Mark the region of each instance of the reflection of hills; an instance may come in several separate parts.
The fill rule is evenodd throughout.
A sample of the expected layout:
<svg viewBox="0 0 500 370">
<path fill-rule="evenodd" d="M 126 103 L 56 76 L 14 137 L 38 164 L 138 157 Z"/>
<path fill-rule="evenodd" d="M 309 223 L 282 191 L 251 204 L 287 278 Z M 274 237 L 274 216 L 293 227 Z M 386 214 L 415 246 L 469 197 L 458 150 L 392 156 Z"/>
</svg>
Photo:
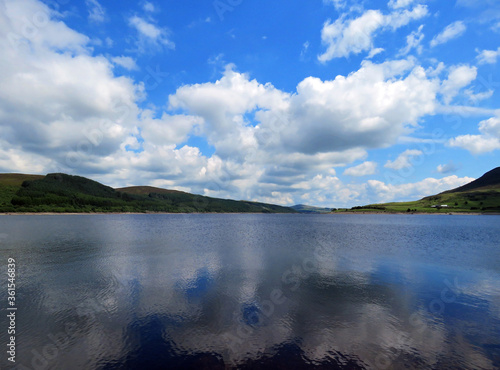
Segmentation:
<svg viewBox="0 0 500 370">
<path fill-rule="evenodd" d="M 175 342 L 166 333 L 166 329 L 173 324 L 178 324 L 168 315 L 151 315 L 145 318 L 130 323 L 126 330 L 124 342 L 127 347 L 123 350 L 127 354 L 118 359 L 101 361 L 100 370 L 129 369 L 145 369 L 152 370 L 177 369 L 208 370 L 246 369 L 250 370 L 267 369 L 287 370 L 292 369 L 363 369 L 367 368 L 360 361 L 337 352 L 332 351 L 329 358 L 319 361 L 308 358 L 298 343 L 293 342 L 283 343 L 275 346 L 269 350 L 272 354 L 261 355 L 255 358 L 248 358 L 240 363 L 235 367 L 225 363 L 222 355 L 216 352 L 184 351 L 177 349 Z"/>
</svg>

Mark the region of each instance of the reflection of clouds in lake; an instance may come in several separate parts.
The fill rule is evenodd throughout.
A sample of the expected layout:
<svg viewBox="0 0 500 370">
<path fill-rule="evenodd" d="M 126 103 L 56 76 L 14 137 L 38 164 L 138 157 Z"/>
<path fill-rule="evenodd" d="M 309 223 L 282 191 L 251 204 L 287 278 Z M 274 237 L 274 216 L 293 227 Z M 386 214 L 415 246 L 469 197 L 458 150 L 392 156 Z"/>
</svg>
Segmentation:
<svg viewBox="0 0 500 370">
<path fill-rule="evenodd" d="M 498 346 L 500 279 L 498 274 L 489 270 L 479 271 L 453 268 L 458 256 L 449 257 L 450 265 L 441 262 L 437 268 L 433 260 L 412 260 L 407 250 L 399 252 L 360 234 L 360 226 L 339 225 L 327 217 L 311 219 L 294 215 L 275 219 L 256 216 L 203 215 L 160 215 L 152 217 L 146 216 L 75 217 L 73 228 L 82 232 L 63 233 L 65 225 L 57 226 L 59 232 L 34 225 L 43 241 L 26 243 L 18 236 L 22 260 L 33 264 L 21 283 L 21 291 L 34 305 L 20 325 L 26 339 L 18 347 L 29 363 L 32 349 L 42 350 L 50 340 L 46 334 L 60 332 L 66 323 L 75 323 L 76 328 L 68 344 L 49 365 L 56 367 L 102 368 L 143 366 L 139 359 L 158 359 L 174 365 L 209 363 L 217 368 L 222 364 L 241 364 L 273 357 L 332 364 L 364 364 L 374 368 L 387 362 L 396 367 L 406 362 L 415 368 L 424 367 L 492 368 L 494 351 L 482 345 Z M 400 245 L 412 235 L 420 235 L 413 227 L 404 235 L 379 233 L 383 243 L 395 238 L 394 244 Z M 434 300 L 443 305 L 443 312 L 435 312 L 429 306 Z M 377 232 L 376 223 L 370 218 L 369 233 Z M 278 290 L 287 298 L 282 300 L 272 294 Z M 300 221 L 291 225 L 278 223 L 295 219 Z M 444 292 L 448 287 L 446 281 L 459 288 Z M 287 271 L 295 280 L 282 280 Z M 26 323 L 38 323 L 34 329 Z M 409 242 L 407 249 L 416 248 Z M 267 225 L 273 219 L 277 224 Z"/>
</svg>

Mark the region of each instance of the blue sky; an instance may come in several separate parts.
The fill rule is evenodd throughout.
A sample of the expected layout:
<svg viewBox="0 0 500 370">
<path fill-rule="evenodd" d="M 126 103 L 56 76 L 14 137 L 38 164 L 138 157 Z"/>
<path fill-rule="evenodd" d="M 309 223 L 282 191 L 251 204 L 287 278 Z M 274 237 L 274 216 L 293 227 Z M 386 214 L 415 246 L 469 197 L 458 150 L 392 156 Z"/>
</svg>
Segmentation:
<svg viewBox="0 0 500 370">
<path fill-rule="evenodd" d="M 459 186 L 498 166 L 500 143 L 500 73 L 500 2 L 492 0 L 404 0 L 366 1 L 318 0 L 297 2 L 248 0 L 141 2 L 0 0 L 0 41 L 3 52 L 0 58 L 0 171 L 32 173 L 63 172 L 90 177 L 112 186 L 151 185 L 213 196 L 271 202 L 288 205 L 302 203 L 336 208 L 377 202 L 411 200 Z"/>
</svg>

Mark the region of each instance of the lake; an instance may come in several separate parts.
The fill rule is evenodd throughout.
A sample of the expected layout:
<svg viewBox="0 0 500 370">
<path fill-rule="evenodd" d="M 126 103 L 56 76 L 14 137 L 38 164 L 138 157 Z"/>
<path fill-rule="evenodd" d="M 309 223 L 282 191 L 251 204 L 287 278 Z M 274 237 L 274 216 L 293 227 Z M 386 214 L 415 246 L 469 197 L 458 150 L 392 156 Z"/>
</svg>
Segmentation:
<svg viewBox="0 0 500 370">
<path fill-rule="evenodd" d="M 398 369 L 500 369 L 500 216 L 396 215 L 205 214 L 147 215 L 34 215 L 0 216 L 1 275 L 4 279 L 0 296 L 2 307 L 7 305 L 7 260 L 14 257 L 16 266 L 16 365 L 21 369 Z M 0 338 L 2 345 L 1 368 L 13 368 L 5 352 L 9 324 L 4 309 L 0 322 Z"/>
</svg>

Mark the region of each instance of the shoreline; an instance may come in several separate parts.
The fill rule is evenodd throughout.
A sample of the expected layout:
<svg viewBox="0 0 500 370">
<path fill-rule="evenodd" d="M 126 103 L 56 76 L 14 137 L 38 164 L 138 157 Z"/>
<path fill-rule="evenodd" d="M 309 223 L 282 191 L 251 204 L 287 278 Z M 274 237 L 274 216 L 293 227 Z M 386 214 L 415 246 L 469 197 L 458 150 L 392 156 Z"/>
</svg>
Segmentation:
<svg viewBox="0 0 500 370">
<path fill-rule="evenodd" d="M 154 214 L 159 215 L 163 214 L 168 215 L 184 215 L 195 214 L 199 215 L 204 214 L 262 214 L 273 214 L 308 215 L 319 215 L 328 216 L 348 214 L 351 215 L 428 215 L 451 215 L 455 216 L 466 215 L 473 215 L 477 216 L 486 215 L 500 215 L 500 213 L 451 212 L 441 213 L 411 212 L 362 212 L 344 211 L 346 212 L 322 213 L 273 213 L 251 212 L 192 212 L 188 213 L 178 212 L 118 212 L 59 212 L 0 212 L 0 216 L 47 215 L 63 215 L 67 216 L 76 215 L 149 215 Z"/>
</svg>

